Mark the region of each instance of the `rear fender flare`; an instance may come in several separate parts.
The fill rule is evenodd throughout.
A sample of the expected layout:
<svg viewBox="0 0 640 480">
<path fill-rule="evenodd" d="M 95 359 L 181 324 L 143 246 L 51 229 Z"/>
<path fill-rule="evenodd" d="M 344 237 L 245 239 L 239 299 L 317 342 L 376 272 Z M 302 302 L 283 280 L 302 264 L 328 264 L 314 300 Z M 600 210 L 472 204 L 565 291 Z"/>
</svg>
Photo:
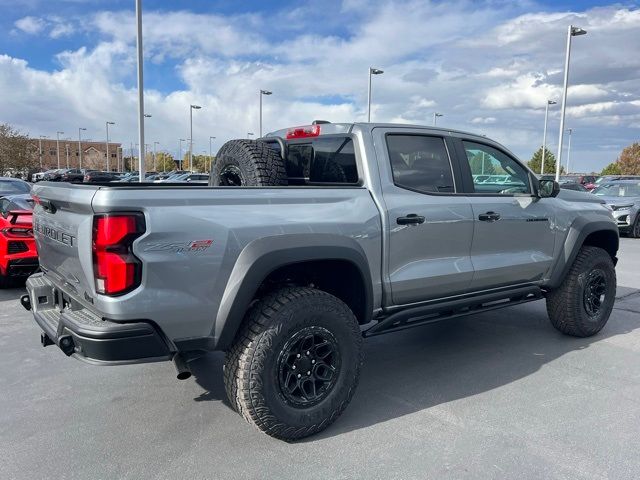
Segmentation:
<svg viewBox="0 0 640 480">
<path fill-rule="evenodd" d="M 249 307 L 263 281 L 274 271 L 285 266 L 308 261 L 327 260 L 344 260 L 353 264 L 360 271 L 365 291 L 365 312 L 373 312 L 373 292 L 372 279 L 366 255 L 360 245 L 351 238 L 330 234 L 289 234 L 262 238 L 252 241 L 241 252 L 235 264 L 222 297 L 212 333 L 216 343 L 215 350 L 224 350 L 230 347 Z"/>
</svg>

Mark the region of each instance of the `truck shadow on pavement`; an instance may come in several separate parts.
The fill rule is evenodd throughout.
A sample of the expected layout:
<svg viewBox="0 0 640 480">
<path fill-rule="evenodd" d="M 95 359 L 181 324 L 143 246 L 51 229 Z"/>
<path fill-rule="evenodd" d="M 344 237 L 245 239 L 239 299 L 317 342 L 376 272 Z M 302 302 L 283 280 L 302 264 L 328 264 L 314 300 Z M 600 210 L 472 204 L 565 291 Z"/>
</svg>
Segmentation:
<svg viewBox="0 0 640 480">
<path fill-rule="evenodd" d="M 640 327 L 640 308 L 640 289 L 630 293 L 628 288 L 626 294 L 619 299 L 608 323 L 599 335 L 589 338 L 577 338 L 565 336 L 556 331 L 549 322 L 543 301 L 457 319 L 368 339 L 364 341 L 365 359 L 359 385 L 351 403 L 343 415 L 327 430 L 302 442 L 311 442 L 367 427 L 455 400 L 486 392 L 521 379 L 536 372 L 544 365 L 570 352 L 587 348 L 610 337 L 630 332 Z M 215 353 L 192 362 L 192 371 L 197 382 L 206 390 L 196 401 L 223 401 L 228 407 L 222 375 L 224 355 Z"/>
<path fill-rule="evenodd" d="M 365 340 L 365 360 L 359 385 L 351 403 L 343 415 L 327 430 L 302 442 L 311 442 L 367 427 L 455 400 L 486 392 L 524 378 L 538 371 L 541 367 L 570 352 L 587 348 L 610 337 L 630 332 L 640 327 L 640 303 L 640 289 L 630 293 L 628 288 L 626 293 L 617 303 L 610 320 L 601 333 L 591 338 L 577 338 L 565 336 L 554 330 L 548 319 L 543 301 L 457 319 Z M 206 391 L 195 401 L 222 400 L 228 406 L 222 376 L 223 354 L 211 354 L 191 363 L 195 379 Z M 627 304 L 630 297 L 635 299 L 632 304 Z"/>
</svg>

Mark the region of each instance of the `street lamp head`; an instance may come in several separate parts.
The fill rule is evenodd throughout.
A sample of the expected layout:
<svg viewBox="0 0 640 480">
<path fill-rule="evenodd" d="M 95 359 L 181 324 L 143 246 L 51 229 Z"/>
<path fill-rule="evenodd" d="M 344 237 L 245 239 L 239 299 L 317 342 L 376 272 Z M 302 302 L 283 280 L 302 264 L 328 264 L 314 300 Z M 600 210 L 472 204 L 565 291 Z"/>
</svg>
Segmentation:
<svg viewBox="0 0 640 480">
<path fill-rule="evenodd" d="M 371 74 L 375 75 L 379 75 L 384 73 L 384 71 L 383 70 L 372 67 L 370 67 L 369 70 Z"/>
<path fill-rule="evenodd" d="M 64 134 L 64 132 L 60 131 L 56 132 L 58 135 Z"/>
<path fill-rule="evenodd" d="M 437 112 L 436 112 L 433 114 L 437 117 L 442 117 L 445 115 Z"/>
<path fill-rule="evenodd" d="M 260 93 L 264 95 L 272 95 L 272 92 L 267 90 L 260 90 Z"/>
<path fill-rule="evenodd" d="M 84 131 L 88 130 L 87 129 L 82 127 L 79 127 L 79 130 Z"/>
<path fill-rule="evenodd" d="M 574 36 L 578 36 L 587 34 L 587 31 L 579 27 L 573 27 L 572 25 L 571 30 L 571 35 Z"/>
<path fill-rule="evenodd" d="M 107 121 L 106 124 L 109 125 L 115 125 L 115 122 Z"/>
<path fill-rule="evenodd" d="M 193 103 L 190 107 L 193 109 L 201 109 L 202 107 L 198 105 L 193 105 Z"/>
<path fill-rule="evenodd" d="M 150 118 L 153 116 L 150 114 L 144 114 L 144 117 L 146 118 Z"/>
<path fill-rule="evenodd" d="M 255 134 L 252 132 L 248 132 L 247 134 L 248 136 L 252 136 Z"/>
<path fill-rule="evenodd" d="M 553 105 L 557 104 L 557 102 L 553 100 L 547 100 L 547 104 L 549 105 Z"/>
</svg>

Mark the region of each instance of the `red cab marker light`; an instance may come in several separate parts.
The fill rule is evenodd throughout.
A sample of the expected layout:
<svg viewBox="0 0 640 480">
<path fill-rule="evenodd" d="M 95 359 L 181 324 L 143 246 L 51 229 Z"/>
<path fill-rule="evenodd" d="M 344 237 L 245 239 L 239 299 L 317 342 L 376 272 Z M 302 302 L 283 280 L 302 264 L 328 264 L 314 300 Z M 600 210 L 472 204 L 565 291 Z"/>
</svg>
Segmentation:
<svg viewBox="0 0 640 480">
<path fill-rule="evenodd" d="M 317 124 L 318 125 L 314 125 L 295 127 L 287 130 L 286 137 L 287 140 L 292 139 L 304 138 L 315 137 L 319 136 L 321 132 L 321 125 Z"/>
</svg>

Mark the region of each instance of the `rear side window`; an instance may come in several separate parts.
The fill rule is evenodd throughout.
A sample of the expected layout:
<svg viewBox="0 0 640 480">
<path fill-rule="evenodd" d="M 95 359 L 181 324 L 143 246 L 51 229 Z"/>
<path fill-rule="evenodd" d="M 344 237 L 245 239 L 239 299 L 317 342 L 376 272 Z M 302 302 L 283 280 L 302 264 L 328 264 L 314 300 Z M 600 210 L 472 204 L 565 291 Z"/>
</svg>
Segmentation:
<svg viewBox="0 0 640 480">
<path fill-rule="evenodd" d="M 420 135 L 400 135 L 392 134 L 387 136 L 387 146 L 395 184 L 400 187 L 424 193 L 453 193 L 455 189 L 450 160 L 443 138 Z"/>
<path fill-rule="evenodd" d="M 288 143 L 288 153 L 286 161 L 286 168 L 290 185 L 323 184 L 334 184 L 353 185 L 358 183 L 358 174 L 353 141 L 348 137 L 319 137 L 309 141 Z"/>
</svg>

